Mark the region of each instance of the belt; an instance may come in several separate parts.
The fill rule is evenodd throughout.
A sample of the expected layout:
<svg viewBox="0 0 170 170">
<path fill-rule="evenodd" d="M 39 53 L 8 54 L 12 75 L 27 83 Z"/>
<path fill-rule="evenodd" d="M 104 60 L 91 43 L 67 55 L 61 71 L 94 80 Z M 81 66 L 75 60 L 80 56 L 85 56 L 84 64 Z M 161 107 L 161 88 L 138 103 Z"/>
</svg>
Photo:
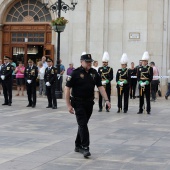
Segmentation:
<svg viewBox="0 0 170 170">
<path fill-rule="evenodd" d="M 94 99 L 94 97 L 88 98 L 83 98 L 77 97 L 73 97 L 73 100 L 76 101 L 93 101 Z"/>
<path fill-rule="evenodd" d="M 142 80 L 149 80 L 149 78 L 139 78 Z"/>
</svg>

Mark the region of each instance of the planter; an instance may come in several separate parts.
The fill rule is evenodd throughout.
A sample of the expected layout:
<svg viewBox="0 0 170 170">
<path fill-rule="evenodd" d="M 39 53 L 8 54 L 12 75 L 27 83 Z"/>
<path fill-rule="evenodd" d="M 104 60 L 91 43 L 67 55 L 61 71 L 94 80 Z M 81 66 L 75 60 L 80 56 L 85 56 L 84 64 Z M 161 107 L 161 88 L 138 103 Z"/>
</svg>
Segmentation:
<svg viewBox="0 0 170 170">
<path fill-rule="evenodd" d="M 52 29 L 56 32 L 63 32 L 66 26 L 67 25 L 55 25 L 51 27 L 53 28 Z"/>
</svg>

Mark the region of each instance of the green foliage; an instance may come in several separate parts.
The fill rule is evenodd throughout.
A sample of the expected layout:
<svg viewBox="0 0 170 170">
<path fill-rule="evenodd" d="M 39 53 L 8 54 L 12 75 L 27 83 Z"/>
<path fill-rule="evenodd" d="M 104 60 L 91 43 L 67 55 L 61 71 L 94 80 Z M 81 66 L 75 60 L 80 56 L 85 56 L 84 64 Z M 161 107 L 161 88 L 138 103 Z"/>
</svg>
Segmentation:
<svg viewBox="0 0 170 170">
<path fill-rule="evenodd" d="M 51 21 L 52 26 L 58 25 L 62 25 L 62 26 L 67 24 L 68 22 L 68 20 L 63 17 L 60 17 L 56 19 Z"/>
</svg>

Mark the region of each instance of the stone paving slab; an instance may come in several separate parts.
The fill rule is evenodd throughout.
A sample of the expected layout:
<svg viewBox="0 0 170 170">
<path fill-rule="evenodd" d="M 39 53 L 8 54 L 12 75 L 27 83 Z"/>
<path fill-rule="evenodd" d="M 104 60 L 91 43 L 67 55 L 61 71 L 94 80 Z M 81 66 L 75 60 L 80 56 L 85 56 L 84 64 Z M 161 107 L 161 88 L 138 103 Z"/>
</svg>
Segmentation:
<svg viewBox="0 0 170 170">
<path fill-rule="evenodd" d="M 77 130 L 77 126 L 75 116 L 68 113 L 64 99 L 58 100 L 58 110 L 46 109 L 47 103 L 47 98 L 37 98 L 37 104 L 36 108 L 27 108 L 27 100 L 26 96 L 13 97 L 13 102 L 11 107 L 7 106 L 2 106 L 3 100 L 3 96 L 0 94 L 0 170 L 85 170 L 83 169 L 92 170 L 170 170 L 170 164 L 170 101 L 163 98 L 158 98 L 156 102 L 152 103 L 152 108 L 151 115 L 144 114 L 140 115 L 137 114 L 139 102 L 138 99 L 133 99 L 129 101 L 129 110 L 127 114 L 121 113 L 117 115 L 117 98 L 112 95 L 112 110 L 108 113 L 104 110 L 100 114 L 98 111 L 98 103 L 97 99 L 95 100 L 94 111 L 89 123 L 90 136 L 91 140 L 90 150 L 92 155 L 89 159 L 85 159 L 80 153 L 74 153 L 74 142 Z"/>
</svg>

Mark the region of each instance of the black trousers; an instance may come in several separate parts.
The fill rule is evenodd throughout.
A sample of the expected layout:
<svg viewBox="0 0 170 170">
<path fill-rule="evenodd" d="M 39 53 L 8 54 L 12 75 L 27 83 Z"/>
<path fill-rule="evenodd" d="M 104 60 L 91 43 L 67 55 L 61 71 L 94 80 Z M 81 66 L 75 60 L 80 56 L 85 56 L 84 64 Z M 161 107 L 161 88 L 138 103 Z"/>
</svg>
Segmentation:
<svg viewBox="0 0 170 170">
<path fill-rule="evenodd" d="M 128 110 L 129 96 L 129 84 L 125 84 L 127 85 L 123 85 L 122 87 L 118 85 L 117 88 L 118 103 L 118 105 L 117 103 L 118 109 L 122 109 L 122 98 L 124 95 L 124 105 L 123 110 L 126 111 Z"/>
<path fill-rule="evenodd" d="M 159 81 L 157 80 L 152 80 L 151 85 L 151 91 L 152 99 L 155 100 L 156 98 L 156 94 L 158 87 Z"/>
<path fill-rule="evenodd" d="M 27 93 L 28 97 L 29 105 L 36 105 L 36 83 L 27 84 L 29 83 L 26 84 L 27 89 Z"/>
<path fill-rule="evenodd" d="M 92 114 L 94 102 L 92 101 L 74 101 L 74 106 L 77 122 L 78 126 L 78 130 L 77 135 L 75 142 L 75 146 L 78 146 L 89 147 L 90 143 L 90 140 L 88 126 L 88 122 Z"/>
<path fill-rule="evenodd" d="M 136 86 L 137 84 L 137 79 L 136 78 L 132 78 L 131 80 L 130 87 L 130 95 L 131 99 L 133 97 L 135 97 Z"/>
<path fill-rule="evenodd" d="M 3 92 L 4 96 L 4 101 L 5 99 L 4 103 L 9 104 L 7 103 L 12 103 L 12 77 L 11 79 L 5 80 L 2 81 Z"/>
<path fill-rule="evenodd" d="M 111 87 L 110 83 L 108 84 L 106 84 L 105 88 L 107 96 L 108 96 L 109 102 L 110 100 L 111 91 Z M 102 109 L 103 107 L 102 103 L 103 99 L 102 95 L 101 95 L 99 91 L 99 109 Z M 108 109 L 108 106 L 106 106 L 106 109 Z"/>
<path fill-rule="evenodd" d="M 55 93 L 55 83 L 54 85 L 48 86 L 46 86 L 46 91 L 48 102 L 48 106 L 52 106 L 50 107 L 55 106 L 57 107 L 57 101 Z"/>
<path fill-rule="evenodd" d="M 142 88 L 139 84 L 139 97 L 140 95 L 139 102 L 139 112 L 143 112 L 143 105 L 146 109 L 146 111 L 149 112 L 151 111 L 150 98 L 150 83 L 149 85 L 145 85 L 145 88 Z M 145 107 L 144 103 L 144 96 L 146 96 L 146 104 L 147 104 Z"/>
</svg>

